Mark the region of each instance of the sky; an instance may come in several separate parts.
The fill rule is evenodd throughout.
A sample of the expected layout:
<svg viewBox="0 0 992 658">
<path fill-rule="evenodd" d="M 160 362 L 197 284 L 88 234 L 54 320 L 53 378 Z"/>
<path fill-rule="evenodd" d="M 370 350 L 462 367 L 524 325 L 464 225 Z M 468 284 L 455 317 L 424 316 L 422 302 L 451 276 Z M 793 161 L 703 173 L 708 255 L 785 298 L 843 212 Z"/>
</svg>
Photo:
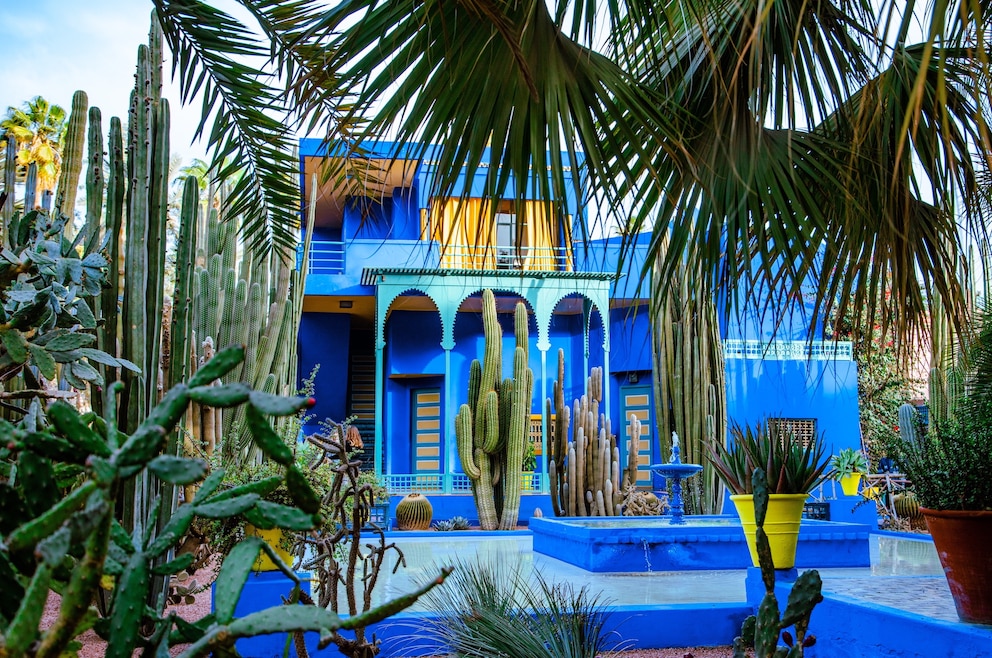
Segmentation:
<svg viewBox="0 0 992 658">
<path fill-rule="evenodd" d="M 101 108 L 105 135 L 112 115 L 120 117 L 125 127 L 129 95 L 132 87 L 138 45 L 146 43 L 152 8 L 150 0 L 0 0 L 0 25 L 4 25 L 4 35 L 0 42 L 0 114 L 4 116 L 9 105 L 18 107 L 38 94 L 70 111 L 73 93 L 80 89 L 88 93 L 89 105 Z M 185 165 L 194 157 L 204 158 L 205 144 L 190 145 L 200 115 L 198 102 L 188 107 L 181 107 L 178 89 L 170 80 L 171 62 L 165 63 L 163 96 L 169 99 L 172 112 L 171 152 L 182 156 Z M 228 10 L 234 5 L 232 0 L 214 1 L 215 6 Z"/>
</svg>

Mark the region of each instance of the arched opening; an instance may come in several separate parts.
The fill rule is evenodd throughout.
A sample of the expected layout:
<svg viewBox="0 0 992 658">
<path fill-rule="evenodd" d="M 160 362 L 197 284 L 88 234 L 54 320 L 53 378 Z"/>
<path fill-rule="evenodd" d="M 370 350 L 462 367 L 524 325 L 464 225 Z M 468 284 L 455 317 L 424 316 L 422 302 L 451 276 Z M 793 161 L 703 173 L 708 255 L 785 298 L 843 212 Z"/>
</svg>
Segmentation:
<svg viewBox="0 0 992 658">
<path fill-rule="evenodd" d="M 421 290 L 411 289 L 394 298 L 389 306 L 383 331 L 385 346 L 383 381 L 383 395 L 378 412 L 381 416 L 384 438 L 382 449 L 383 469 L 387 474 L 404 475 L 437 479 L 437 487 L 446 468 L 444 437 L 445 418 L 450 412 L 444 396 L 445 361 L 443 351 L 439 349 L 442 338 L 441 316 L 436 302 Z"/>
</svg>

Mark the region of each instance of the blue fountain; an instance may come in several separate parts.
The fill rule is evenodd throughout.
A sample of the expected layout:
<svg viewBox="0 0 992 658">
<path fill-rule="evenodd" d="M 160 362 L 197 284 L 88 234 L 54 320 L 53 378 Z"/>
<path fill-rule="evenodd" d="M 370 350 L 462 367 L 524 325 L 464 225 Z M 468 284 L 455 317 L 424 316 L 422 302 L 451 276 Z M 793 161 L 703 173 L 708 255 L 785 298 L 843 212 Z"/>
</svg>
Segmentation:
<svg viewBox="0 0 992 658">
<path fill-rule="evenodd" d="M 670 461 L 667 463 L 650 465 L 650 469 L 665 478 L 666 483 L 670 482 L 672 491 L 670 502 L 671 516 L 670 525 L 684 525 L 685 521 L 683 517 L 684 511 L 684 506 L 682 494 L 682 480 L 692 476 L 701 471 L 703 467 L 698 464 L 685 464 L 681 463 L 678 433 L 672 432 L 672 449 Z"/>
</svg>

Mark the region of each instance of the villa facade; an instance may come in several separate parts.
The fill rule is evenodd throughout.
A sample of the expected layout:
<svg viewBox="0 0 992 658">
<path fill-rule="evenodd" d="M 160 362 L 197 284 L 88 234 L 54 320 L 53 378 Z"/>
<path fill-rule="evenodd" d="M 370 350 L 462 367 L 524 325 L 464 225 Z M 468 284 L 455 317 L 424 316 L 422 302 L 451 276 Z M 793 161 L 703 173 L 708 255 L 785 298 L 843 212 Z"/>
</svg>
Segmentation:
<svg viewBox="0 0 992 658">
<path fill-rule="evenodd" d="M 469 189 L 468 200 L 430 198 L 435 168 L 428 156 L 406 159 L 389 144 L 374 145 L 364 156 L 376 171 L 358 186 L 320 176 L 326 152 L 319 140 L 303 139 L 300 148 L 305 227 L 312 229 L 300 339 L 300 373 L 303 378 L 317 365 L 315 418 L 354 419 L 365 443 L 365 459 L 381 474 L 392 492 L 470 493 L 469 480 L 461 473 L 454 433 L 454 415 L 467 398 L 469 364 L 482 353 L 481 290 L 495 290 L 506 346 L 513 346 L 513 306 L 522 299 L 530 314 L 530 363 L 535 379 L 530 433 L 538 467 L 525 486 L 537 492 L 547 490 L 543 402 L 552 395 L 559 349 L 565 353 L 565 397 L 568 402 L 582 394 L 589 367 L 604 368 L 603 408 L 611 419 L 625 458 L 631 413 L 642 419 L 641 484 L 651 484 L 650 464 L 662 461 L 656 437 L 647 282 L 638 282 L 645 249 L 637 243 L 618 271 L 619 240 L 612 238 L 581 241 L 581 223 L 589 221 L 581 199 L 567 194 L 549 209 L 543 202 L 505 203 L 492 212 L 481 199 L 482 175 L 459 178 L 454 195 Z M 780 325 L 774 332 L 758 318 L 724 326 L 729 418 L 748 423 L 766 417 L 789 419 L 800 431 L 822 433 L 830 450 L 859 446 L 856 369 L 847 344 L 808 342 L 808 326 L 800 320 Z M 512 349 L 504 348 L 504 358 L 512 360 Z"/>
</svg>

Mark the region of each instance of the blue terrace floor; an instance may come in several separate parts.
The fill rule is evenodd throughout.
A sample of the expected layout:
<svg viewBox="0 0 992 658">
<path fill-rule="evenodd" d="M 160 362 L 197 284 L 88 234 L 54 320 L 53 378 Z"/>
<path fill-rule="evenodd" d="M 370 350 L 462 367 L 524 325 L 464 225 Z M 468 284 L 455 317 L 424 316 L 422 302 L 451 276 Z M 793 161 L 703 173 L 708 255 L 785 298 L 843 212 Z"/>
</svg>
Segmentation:
<svg viewBox="0 0 992 658">
<path fill-rule="evenodd" d="M 745 585 L 748 570 L 624 573 L 591 573 L 552 557 L 533 552 L 529 531 L 509 533 L 388 533 L 388 539 L 395 542 L 405 554 L 408 566 L 392 574 L 383 569 L 374 599 L 379 602 L 409 592 L 417 584 L 436 575 L 440 566 L 468 560 L 490 560 L 538 573 L 551 582 L 565 581 L 600 592 L 613 608 L 612 616 L 622 637 L 641 648 L 730 644 L 743 617 L 749 614 Z M 992 658 L 992 628 L 960 623 L 932 542 L 909 537 L 871 534 L 870 541 L 872 567 L 820 569 L 825 599 L 814 613 L 812 630 L 821 640 L 806 653 L 810 658 L 870 658 L 886 656 Z M 414 608 L 376 630 L 384 640 L 382 656 L 430 655 L 430 651 L 411 652 L 410 634 L 424 633 L 422 605 Z M 780 587 L 776 594 L 783 603 L 788 595 L 788 587 Z"/>
</svg>

